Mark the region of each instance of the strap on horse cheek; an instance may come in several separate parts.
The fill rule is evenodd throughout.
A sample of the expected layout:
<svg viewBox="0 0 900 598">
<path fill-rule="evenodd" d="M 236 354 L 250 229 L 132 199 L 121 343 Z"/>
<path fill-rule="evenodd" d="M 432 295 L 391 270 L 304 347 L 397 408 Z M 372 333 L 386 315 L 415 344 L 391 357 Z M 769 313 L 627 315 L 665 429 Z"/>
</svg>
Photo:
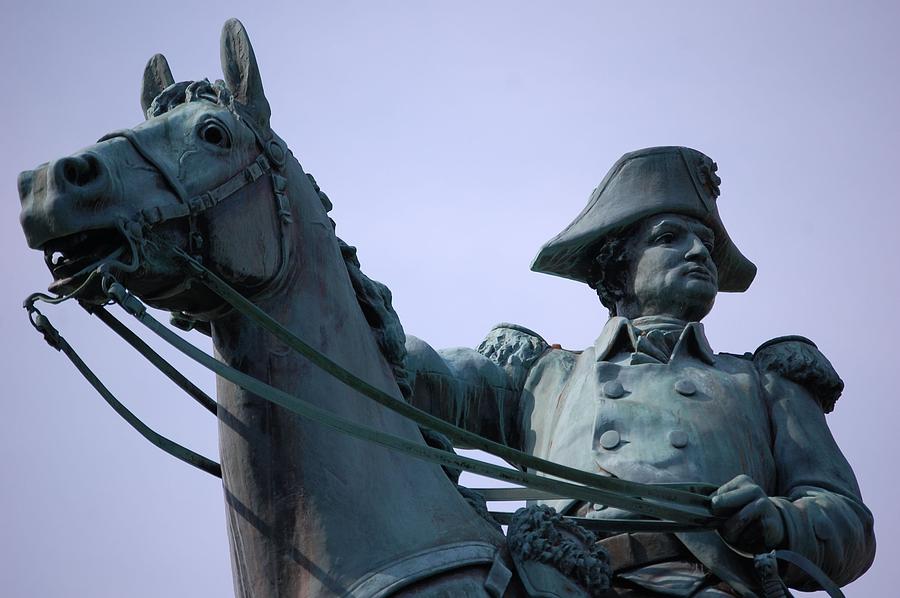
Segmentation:
<svg viewBox="0 0 900 598">
<path fill-rule="evenodd" d="M 125 139 L 142 158 L 157 171 L 178 199 L 178 203 L 143 209 L 138 212 L 133 222 L 143 228 L 150 228 L 158 224 L 183 218 L 187 218 L 187 252 L 195 260 L 202 263 L 208 249 L 200 219 L 202 213 L 216 206 L 224 200 L 268 174 L 271 180 L 275 211 L 278 217 L 281 240 L 280 261 L 275 273 L 270 279 L 260 284 L 258 288 L 277 287 L 277 282 L 283 278 L 290 256 L 288 228 L 293 221 L 288 193 L 288 180 L 280 174 L 287 161 L 288 151 L 282 141 L 273 135 L 266 139 L 240 108 L 235 114 L 237 120 L 249 128 L 255 139 L 259 152 L 252 162 L 221 184 L 192 197 L 176 174 L 143 143 L 135 131 L 126 129 L 112 132 L 102 137 L 99 142 L 120 138 Z M 179 328 L 188 329 L 195 327 L 195 319 L 186 314 L 179 314 L 175 319 Z M 186 290 L 191 287 L 189 279 L 169 290 Z M 259 292 L 254 289 L 250 294 Z"/>
</svg>

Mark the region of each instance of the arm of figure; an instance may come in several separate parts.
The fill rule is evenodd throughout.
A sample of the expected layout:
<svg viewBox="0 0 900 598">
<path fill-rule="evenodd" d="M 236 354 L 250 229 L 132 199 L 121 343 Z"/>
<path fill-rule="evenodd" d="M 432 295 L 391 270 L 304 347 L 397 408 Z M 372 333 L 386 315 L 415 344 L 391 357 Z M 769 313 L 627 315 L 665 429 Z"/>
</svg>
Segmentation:
<svg viewBox="0 0 900 598">
<path fill-rule="evenodd" d="M 817 565 L 836 583 L 843 585 L 863 574 L 873 562 L 875 547 L 872 514 L 863 503 L 853 471 L 837 445 L 825 421 L 825 413 L 831 410 L 843 386 L 827 359 L 808 340 L 794 338 L 764 345 L 755 357 L 769 402 L 773 439 L 773 455 L 776 465 L 778 497 L 767 497 L 762 489 L 746 476 L 740 476 L 722 486 L 712 498 L 713 510 L 730 517 L 720 530 L 724 538 L 738 547 L 754 552 L 775 548 L 786 548 L 801 554 Z M 816 589 L 816 585 L 798 569 L 788 565 L 783 572 L 786 583 L 799 589 Z"/>
<path fill-rule="evenodd" d="M 775 440 L 775 456 L 779 485 L 784 497 L 773 499 L 782 516 L 785 526 L 785 546 L 807 557 L 821 568 L 836 582 L 843 585 L 857 578 L 868 569 L 874 559 L 875 545 L 872 514 L 864 504 L 853 471 L 837 445 L 825 421 L 825 415 L 811 395 L 801 385 L 770 374 L 765 386 L 773 398 L 772 412 Z M 809 587 L 809 581 L 797 569 L 789 569 L 785 580 L 798 588 Z"/>
<path fill-rule="evenodd" d="M 447 421 L 490 439 L 519 449 L 521 433 L 516 427 L 518 404 L 527 371 L 534 362 L 548 347 L 537 334 L 520 327 L 503 323 L 495 327 L 477 349 L 457 348 L 436 351 L 421 339 L 409 336 L 407 340 L 407 366 L 413 391 L 411 399 L 412 404 Z"/>
</svg>

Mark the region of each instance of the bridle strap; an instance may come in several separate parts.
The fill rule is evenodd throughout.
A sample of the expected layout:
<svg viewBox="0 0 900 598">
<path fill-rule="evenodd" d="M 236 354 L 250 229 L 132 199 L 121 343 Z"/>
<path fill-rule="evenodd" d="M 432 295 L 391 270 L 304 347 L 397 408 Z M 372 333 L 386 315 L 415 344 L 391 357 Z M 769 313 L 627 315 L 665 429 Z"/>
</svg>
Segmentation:
<svg viewBox="0 0 900 598">
<path fill-rule="evenodd" d="M 216 401 L 200 389 L 157 353 L 144 341 L 101 306 L 82 305 L 87 311 L 99 319 L 187 394 L 213 415 L 217 415 L 217 405 Z"/>
<path fill-rule="evenodd" d="M 215 206 L 245 187 L 255 182 L 264 175 L 273 173 L 273 165 L 262 150 L 251 163 L 220 185 L 194 196 L 190 197 L 179 179 L 145 147 L 133 130 L 125 129 L 112 132 L 101 138 L 100 142 L 117 138 L 125 138 L 143 159 L 156 169 L 179 199 L 179 203 L 144 209 L 140 213 L 145 223 L 151 226 L 174 219 L 197 215 Z M 258 139 L 256 131 L 251 127 Z"/>
<path fill-rule="evenodd" d="M 187 192 L 178 178 L 145 147 L 132 129 L 123 129 L 111 132 L 101 137 L 98 141 L 99 143 L 117 138 L 125 138 L 142 158 L 151 165 L 158 171 L 175 194 L 179 199 L 182 204 L 186 204 L 188 196 Z"/>
<path fill-rule="evenodd" d="M 236 119 L 251 131 L 260 151 L 251 162 L 220 185 L 191 197 L 180 180 L 141 140 L 140 136 L 132 129 L 124 129 L 111 132 L 100 138 L 98 142 L 121 138 L 125 139 L 145 161 L 157 171 L 179 200 L 175 203 L 143 209 L 132 218 L 143 226 L 150 227 L 164 222 L 188 218 L 188 242 L 192 252 L 202 252 L 202 237 L 197 229 L 196 217 L 267 175 L 271 176 L 272 192 L 281 229 L 280 264 L 271 278 L 259 284 L 256 288 L 248 289 L 248 293 L 256 298 L 278 287 L 287 270 L 291 252 L 288 229 L 293 220 L 287 193 L 287 179 L 279 174 L 287 162 L 288 150 L 280 139 L 273 135 L 266 138 L 239 106 L 234 105 Z M 192 327 L 195 317 L 220 317 L 225 314 L 220 308 L 201 314 L 179 314 L 178 319 L 183 327 Z M 189 281 L 183 281 L 167 291 L 167 298 L 179 294 L 190 287 Z"/>
<path fill-rule="evenodd" d="M 62 352 L 112 409 L 143 437 L 165 452 L 211 475 L 221 478 L 222 474 L 220 464 L 183 446 L 160 434 L 145 424 L 115 397 L 45 316 L 26 302 L 26 308 L 33 326 L 40 332 L 51 347 Z"/>
</svg>

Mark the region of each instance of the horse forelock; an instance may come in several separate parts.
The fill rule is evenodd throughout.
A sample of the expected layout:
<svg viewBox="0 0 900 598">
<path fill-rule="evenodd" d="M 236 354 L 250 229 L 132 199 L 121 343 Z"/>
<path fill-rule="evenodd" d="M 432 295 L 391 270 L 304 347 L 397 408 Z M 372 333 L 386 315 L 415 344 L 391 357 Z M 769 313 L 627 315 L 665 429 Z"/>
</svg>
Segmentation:
<svg viewBox="0 0 900 598">
<path fill-rule="evenodd" d="M 224 107 L 232 112 L 236 112 L 234 97 L 223 81 L 219 80 L 212 83 L 207 79 L 202 80 L 178 82 L 168 86 L 153 100 L 147 111 L 147 118 L 157 117 L 183 104 L 195 101 L 205 100 Z"/>
</svg>

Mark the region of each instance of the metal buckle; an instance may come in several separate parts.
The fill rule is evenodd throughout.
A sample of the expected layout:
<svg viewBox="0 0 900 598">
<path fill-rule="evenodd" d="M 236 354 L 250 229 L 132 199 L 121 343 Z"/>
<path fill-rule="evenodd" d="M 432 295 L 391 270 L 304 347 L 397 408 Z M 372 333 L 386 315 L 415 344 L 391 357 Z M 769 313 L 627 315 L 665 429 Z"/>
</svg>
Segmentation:
<svg viewBox="0 0 900 598">
<path fill-rule="evenodd" d="M 257 180 L 262 174 L 262 170 L 257 162 L 255 162 L 246 169 L 246 178 L 251 182 Z"/>
<path fill-rule="evenodd" d="M 253 182 L 260 178 L 269 168 L 269 163 L 265 156 L 261 154 L 245 171 L 248 182 Z"/>
<path fill-rule="evenodd" d="M 265 153 L 274 166 L 280 169 L 285 164 L 286 158 L 286 151 L 282 143 L 280 143 L 277 139 L 273 138 L 267 142 L 265 149 Z"/>
</svg>

